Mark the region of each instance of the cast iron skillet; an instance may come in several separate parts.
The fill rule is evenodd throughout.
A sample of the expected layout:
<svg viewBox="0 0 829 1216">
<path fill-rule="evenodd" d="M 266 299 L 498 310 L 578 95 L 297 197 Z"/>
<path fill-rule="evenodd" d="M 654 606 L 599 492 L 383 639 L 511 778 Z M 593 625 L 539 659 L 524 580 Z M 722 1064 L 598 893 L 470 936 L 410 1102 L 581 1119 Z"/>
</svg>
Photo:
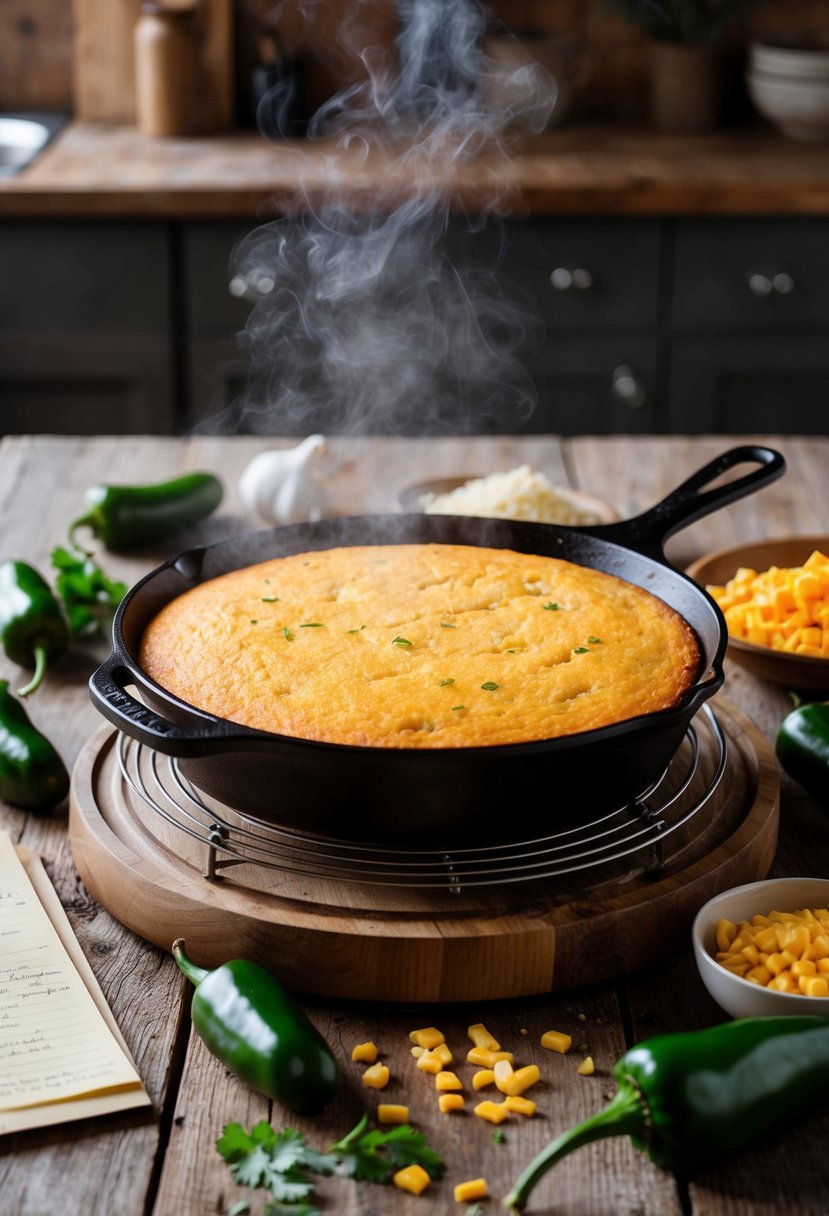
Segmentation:
<svg viewBox="0 0 829 1216">
<path fill-rule="evenodd" d="M 786 469 L 782 455 L 768 447 L 741 446 L 722 453 L 647 512 L 619 523 L 581 528 L 484 518 L 415 514 L 346 517 L 255 532 L 181 554 L 153 571 L 129 591 L 114 618 L 112 655 L 90 678 L 94 706 L 120 730 L 160 752 L 177 757 L 182 773 L 201 791 L 250 816 L 268 823 L 346 839 L 418 838 L 428 849 L 463 832 L 480 844 L 496 838 L 529 839 L 617 807 L 645 792 L 664 770 L 698 708 L 722 686 L 727 632 L 721 612 L 709 595 L 666 561 L 662 547 L 669 536 L 701 517 L 777 479 Z M 456 543 L 496 547 L 559 557 L 624 578 L 663 599 L 687 620 L 700 640 L 703 659 L 698 679 L 676 707 L 574 735 L 519 744 L 453 749 L 385 749 L 315 742 L 251 729 L 195 709 L 161 688 L 142 671 L 138 658 L 141 635 L 150 618 L 171 599 L 206 579 L 276 556 L 344 545 L 415 542 Z M 760 466 L 725 484 L 702 489 L 742 462 Z M 137 687 L 146 705 L 125 690 L 128 685 Z"/>
</svg>

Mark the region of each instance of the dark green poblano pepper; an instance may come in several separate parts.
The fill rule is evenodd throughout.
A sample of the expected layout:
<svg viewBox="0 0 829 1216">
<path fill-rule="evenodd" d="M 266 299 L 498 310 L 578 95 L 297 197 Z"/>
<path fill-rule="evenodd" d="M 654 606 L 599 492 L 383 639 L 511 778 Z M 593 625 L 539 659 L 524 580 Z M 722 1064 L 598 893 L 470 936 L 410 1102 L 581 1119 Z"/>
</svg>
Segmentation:
<svg viewBox="0 0 829 1216">
<path fill-rule="evenodd" d="M 33 726 L 24 707 L 8 690 L 8 681 L 0 680 L 0 798 L 13 805 L 32 811 L 46 811 L 66 797 L 69 789 L 69 776 L 62 759 L 50 741 Z"/>
<path fill-rule="evenodd" d="M 196 986 L 191 1008 L 192 1024 L 212 1054 L 251 1088 L 274 1099 L 298 1114 L 317 1114 L 336 1097 L 340 1083 L 340 1070 L 327 1044 L 294 999 L 268 970 L 251 961 L 233 960 L 211 971 L 196 966 L 184 953 L 184 939 L 176 939 L 171 948 L 179 968 Z"/>
<path fill-rule="evenodd" d="M 70 523 L 69 540 L 76 548 L 75 533 L 79 528 L 88 528 L 107 547 L 115 550 L 148 543 L 164 538 L 209 516 L 219 505 L 223 496 L 223 485 L 216 476 L 208 472 L 196 471 L 162 483 L 131 485 L 100 484 L 91 487 L 86 491 L 84 513 Z"/>
<path fill-rule="evenodd" d="M 818 1016 L 782 1016 L 739 1019 L 699 1031 L 656 1036 L 632 1048 L 613 1067 L 618 1091 L 605 1108 L 558 1137 L 530 1162 L 503 1203 L 509 1209 L 522 1211 L 537 1183 L 557 1162 L 576 1149 L 603 1138 L 625 1134 L 658 1165 L 681 1176 L 690 1177 L 729 1159 L 829 1100 L 829 1020 Z"/>
<path fill-rule="evenodd" d="M 0 563 L 0 639 L 6 654 L 11 661 L 25 668 L 33 669 L 32 678 L 17 692 L 22 697 L 34 692 L 41 683 L 48 663 L 60 657 L 67 649 L 69 642 L 69 628 L 63 610 L 45 580 L 34 567 L 20 560 L 7 560 Z"/>
<path fill-rule="evenodd" d="M 787 773 L 829 810 L 829 702 L 815 702 L 800 705 L 788 713 L 781 723 L 775 742 L 775 749 L 778 760 Z"/>
</svg>

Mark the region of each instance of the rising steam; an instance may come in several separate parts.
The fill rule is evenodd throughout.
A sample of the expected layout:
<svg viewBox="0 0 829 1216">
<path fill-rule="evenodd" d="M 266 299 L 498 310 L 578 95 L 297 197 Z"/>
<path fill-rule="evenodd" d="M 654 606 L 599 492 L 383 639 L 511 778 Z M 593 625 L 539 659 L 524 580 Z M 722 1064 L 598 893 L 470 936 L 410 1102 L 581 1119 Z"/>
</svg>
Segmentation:
<svg viewBox="0 0 829 1216">
<path fill-rule="evenodd" d="M 209 429 L 292 435 L 311 433 L 463 433 L 518 429 L 533 412 L 536 394 L 525 363 L 542 330 L 529 301 L 499 271 L 502 242 L 499 220 L 507 205 L 508 157 L 505 134 L 519 119 L 524 130 L 543 129 L 555 99 L 553 82 L 536 63 L 518 65 L 498 105 L 483 83 L 493 68 L 483 51 L 486 11 L 476 0 L 398 0 L 400 31 L 393 60 L 378 49 L 360 47 L 366 78 L 329 100 L 312 118 L 307 132 L 327 164 L 322 184 L 317 167 L 302 210 L 255 229 L 234 252 L 234 272 L 240 281 L 266 285 L 252 310 L 243 337 L 249 360 L 249 386 L 243 398 L 209 423 Z M 486 188 L 464 203 L 463 170 L 473 163 L 486 165 Z M 363 1 L 339 34 L 347 47 Z M 358 189 L 361 172 L 373 191 Z M 309 12 L 326 0 L 307 0 Z"/>
</svg>

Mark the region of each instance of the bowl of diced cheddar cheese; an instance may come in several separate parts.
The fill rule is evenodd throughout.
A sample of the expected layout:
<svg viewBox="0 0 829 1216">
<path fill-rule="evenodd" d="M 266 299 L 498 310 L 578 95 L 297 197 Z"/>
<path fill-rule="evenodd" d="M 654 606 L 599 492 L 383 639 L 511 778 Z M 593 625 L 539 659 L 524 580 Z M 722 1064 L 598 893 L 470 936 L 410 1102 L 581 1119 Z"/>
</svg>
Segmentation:
<svg viewBox="0 0 829 1216">
<path fill-rule="evenodd" d="M 799 691 L 821 693 L 829 691 L 829 535 L 816 535 L 765 540 L 721 550 L 704 556 L 688 567 L 687 573 L 713 597 L 723 611 L 728 629 L 728 656 L 757 676 Z"/>
<path fill-rule="evenodd" d="M 704 985 L 718 1005 L 733 1017 L 791 1014 L 816 1014 L 829 1017 L 829 880 L 799 877 L 763 880 L 727 890 L 707 902 L 699 911 L 692 926 L 692 942 L 697 966 Z"/>
</svg>

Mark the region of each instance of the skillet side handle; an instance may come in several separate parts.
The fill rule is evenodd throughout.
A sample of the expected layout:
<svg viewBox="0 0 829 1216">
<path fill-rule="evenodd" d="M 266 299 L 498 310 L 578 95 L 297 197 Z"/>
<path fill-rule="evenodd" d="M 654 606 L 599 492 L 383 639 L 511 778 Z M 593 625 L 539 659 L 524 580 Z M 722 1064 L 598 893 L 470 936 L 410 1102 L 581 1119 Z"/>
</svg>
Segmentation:
<svg viewBox="0 0 829 1216">
<path fill-rule="evenodd" d="M 191 728 L 169 721 L 129 694 L 124 686 L 134 680 L 131 671 L 115 656 L 111 656 L 90 676 L 89 687 L 90 699 L 97 710 L 111 723 L 124 733 L 164 754 L 180 757 L 191 757 L 212 754 L 224 748 L 239 748 L 240 742 L 250 738 L 251 732 L 206 721 L 203 729 Z"/>
<path fill-rule="evenodd" d="M 640 515 L 624 521 L 591 531 L 609 540 L 617 540 L 646 555 L 662 558 L 664 542 L 676 532 L 725 505 L 740 499 L 778 479 L 786 470 L 784 455 L 774 449 L 758 445 L 744 445 L 727 450 L 699 469 L 656 505 Z M 723 474 L 743 463 L 753 463 L 759 467 L 723 485 L 707 490 L 702 489 Z"/>
</svg>

